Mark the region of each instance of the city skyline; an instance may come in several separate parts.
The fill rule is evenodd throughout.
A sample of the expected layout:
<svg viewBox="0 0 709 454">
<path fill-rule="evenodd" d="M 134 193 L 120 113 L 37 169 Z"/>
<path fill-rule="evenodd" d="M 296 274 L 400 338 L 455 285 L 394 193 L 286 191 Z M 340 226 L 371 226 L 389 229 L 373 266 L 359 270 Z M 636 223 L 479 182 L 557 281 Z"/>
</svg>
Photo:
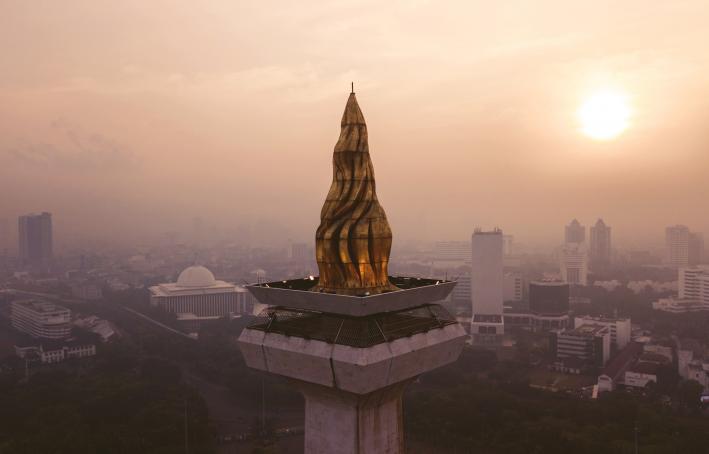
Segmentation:
<svg viewBox="0 0 709 454">
<path fill-rule="evenodd" d="M 709 268 L 704 232 L 709 232 L 709 212 L 701 209 L 709 192 L 709 78 L 709 10 L 707 0 L 537 1 L 482 2 L 413 0 L 206 1 L 0 2 L 0 185 L 0 451 L 36 453 L 287 453 L 322 454 L 487 453 L 700 453 L 709 445 Z"/>
<path fill-rule="evenodd" d="M 375 164 L 384 181 L 377 192 L 402 240 L 466 238 L 475 226 L 504 228 L 526 242 L 548 242 L 557 238 L 557 226 L 575 216 L 588 224 L 600 216 L 612 223 L 616 243 L 662 243 L 662 227 L 683 222 L 698 231 L 709 231 L 709 216 L 701 210 L 708 141 L 704 132 L 709 88 L 701 75 L 709 66 L 709 59 L 699 43 L 705 42 L 707 13 L 702 2 L 644 2 L 615 9 L 613 5 L 517 2 L 514 8 L 461 4 L 442 9 L 428 2 L 382 5 L 346 3 L 337 7 L 318 3 L 298 8 L 281 5 L 275 15 L 268 6 L 248 8 L 217 1 L 196 12 L 180 1 L 171 7 L 134 1 L 90 6 L 11 4 L 3 7 L 2 39 L 14 43 L 0 58 L 0 190 L 14 195 L 0 201 L 0 218 L 13 218 L 28 211 L 52 211 L 63 235 L 135 239 L 185 226 L 197 215 L 227 231 L 248 222 L 271 221 L 285 225 L 293 238 L 306 239 L 317 222 L 317 203 L 327 186 L 327 159 L 338 130 L 329 122 L 349 90 L 351 81 L 374 124 Z M 591 92 L 613 85 L 627 93 L 634 110 L 627 129 L 613 140 L 595 141 L 581 133 L 576 113 Z M 296 180 L 284 169 L 303 169 Z"/>
</svg>

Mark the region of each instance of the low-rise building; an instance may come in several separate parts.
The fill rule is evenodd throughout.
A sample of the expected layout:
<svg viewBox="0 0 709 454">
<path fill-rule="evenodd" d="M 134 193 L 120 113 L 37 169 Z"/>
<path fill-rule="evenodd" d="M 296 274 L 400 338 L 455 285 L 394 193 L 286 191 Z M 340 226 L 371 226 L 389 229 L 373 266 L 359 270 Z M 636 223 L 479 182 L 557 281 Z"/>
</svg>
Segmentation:
<svg viewBox="0 0 709 454">
<path fill-rule="evenodd" d="M 198 319 L 210 319 L 241 314 L 251 314 L 254 302 L 253 298 L 245 288 L 223 281 L 215 279 L 213 273 L 203 266 L 192 266 L 185 269 L 179 276 L 176 283 L 165 283 L 150 287 L 150 304 L 159 307 L 167 312 L 178 314 L 178 318 L 193 320 Z"/>
<path fill-rule="evenodd" d="M 44 364 L 50 364 L 62 362 L 68 359 L 90 357 L 96 355 L 96 345 L 92 343 L 78 340 L 59 342 L 47 341 L 15 345 L 15 352 L 18 357 L 30 360 L 36 360 Z"/>
<path fill-rule="evenodd" d="M 683 379 L 690 380 L 694 380 L 698 382 L 703 386 L 705 390 L 709 391 L 709 360 L 702 357 L 701 352 L 697 355 L 692 349 L 681 349 L 677 352 L 678 360 L 678 373 Z"/>
<path fill-rule="evenodd" d="M 116 330 L 110 322 L 93 315 L 89 316 L 77 318 L 73 323 L 76 327 L 84 329 L 100 336 L 102 341 L 106 342 L 113 338 L 116 334 Z"/>
<path fill-rule="evenodd" d="M 573 329 L 569 329 L 550 333 L 550 344 L 552 351 L 556 352 L 557 361 L 565 362 L 569 360 L 580 361 L 584 365 L 585 369 L 602 368 L 608 361 L 610 354 L 610 331 L 608 327 L 603 325 L 589 324 L 585 324 Z"/>
<path fill-rule="evenodd" d="M 611 347 L 616 351 L 620 351 L 630 342 L 631 336 L 631 320 L 628 318 L 614 318 L 585 316 L 584 316 L 574 318 L 574 326 L 577 327 L 586 324 L 596 324 L 606 326 L 609 328 L 611 339 Z"/>
<path fill-rule="evenodd" d="M 50 339 L 65 339 L 69 337 L 71 333 L 71 310 L 49 302 L 34 300 L 23 300 L 13 302 L 11 306 L 11 321 L 13 328 L 37 338 Z"/>
<path fill-rule="evenodd" d="M 624 381 L 625 386 L 641 388 L 647 387 L 648 384 L 652 383 L 656 384 L 658 380 L 657 376 L 659 367 L 656 363 L 639 361 L 628 370 L 625 372 Z"/>
<path fill-rule="evenodd" d="M 619 385 L 624 383 L 625 373 L 637 360 L 643 352 L 643 344 L 636 342 L 630 342 L 612 358 L 604 368 L 598 378 L 597 384 L 599 392 L 614 391 Z"/>
<path fill-rule="evenodd" d="M 709 268 L 705 267 L 688 267 L 678 269 L 678 297 L 664 298 L 653 303 L 653 309 L 673 313 L 688 313 L 709 311 Z"/>
<path fill-rule="evenodd" d="M 700 300 L 682 299 L 671 297 L 669 298 L 662 298 L 657 301 L 652 303 L 653 309 L 666 312 L 675 313 L 692 313 L 709 311 L 709 303 Z"/>
</svg>

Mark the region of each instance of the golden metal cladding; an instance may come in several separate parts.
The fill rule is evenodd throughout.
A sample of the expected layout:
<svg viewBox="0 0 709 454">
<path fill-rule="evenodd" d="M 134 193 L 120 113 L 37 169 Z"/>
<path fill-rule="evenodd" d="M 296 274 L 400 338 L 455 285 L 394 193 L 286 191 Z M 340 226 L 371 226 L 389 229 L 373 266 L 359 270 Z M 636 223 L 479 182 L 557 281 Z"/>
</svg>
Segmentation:
<svg viewBox="0 0 709 454">
<path fill-rule="evenodd" d="M 321 212 L 321 222 L 316 232 L 316 256 L 320 277 L 315 290 L 353 295 L 375 294 L 398 289 L 388 280 L 388 265 L 391 247 L 392 235 L 385 213 L 377 198 L 373 166 L 370 157 L 366 124 L 354 93 L 350 93 L 342 119 L 340 136 L 333 153 L 333 180 Z"/>
</svg>

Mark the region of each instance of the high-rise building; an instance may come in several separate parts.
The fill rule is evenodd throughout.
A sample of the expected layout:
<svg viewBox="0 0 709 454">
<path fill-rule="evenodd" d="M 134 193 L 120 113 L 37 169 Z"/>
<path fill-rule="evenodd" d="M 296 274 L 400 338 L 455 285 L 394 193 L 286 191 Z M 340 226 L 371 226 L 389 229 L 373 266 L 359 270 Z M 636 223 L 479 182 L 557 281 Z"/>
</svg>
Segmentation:
<svg viewBox="0 0 709 454">
<path fill-rule="evenodd" d="M 552 315 L 561 314 L 568 314 L 569 310 L 569 299 L 570 293 L 568 284 L 563 282 L 555 281 L 535 281 L 530 283 L 529 294 L 529 305 L 531 313 Z"/>
<path fill-rule="evenodd" d="M 565 226 L 565 243 L 583 243 L 585 240 L 585 226 L 581 225 L 577 219 L 573 219 L 569 225 Z"/>
<path fill-rule="evenodd" d="M 668 226 L 665 232 L 666 254 L 665 261 L 667 265 L 677 268 L 687 267 L 689 264 L 689 253 L 690 233 L 689 228 L 683 225 Z"/>
<path fill-rule="evenodd" d="M 560 256 L 560 267 L 562 280 L 568 284 L 579 285 L 587 285 L 587 274 L 588 270 L 587 259 L 587 251 L 584 243 L 567 243 L 562 248 Z"/>
<path fill-rule="evenodd" d="M 4 218 L 0 218 L 0 257 L 7 255 L 10 243 L 9 238 L 10 232 L 9 234 L 8 220 Z"/>
<path fill-rule="evenodd" d="M 567 328 L 570 324 L 569 315 L 570 297 L 569 284 L 558 281 L 536 281 L 530 283 L 529 290 L 529 309 L 531 314 L 530 321 L 531 326 L 534 331 L 547 331 Z"/>
<path fill-rule="evenodd" d="M 49 302 L 31 300 L 14 301 L 11 306 L 11 325 L 18 330 L 37 338 L 61 340 L 68 338 L 71 334 L 71 311 L 68 309 Z"/>
<path fill-rule="evenodd" d="M 698 265 L 703 263 L 704 257 L 704 241 L 703 234 L 698 232 L 690 232 L 688 243 L 688 264 L 691 266 Z"/>
<path fill-rule="evenodd" d="M 611 259 L 611 227 L 607 226 L 602 219 L 598 219 L 595 225 L 590 228 L 590 247 L 589 254 L 592 268 L 603 268 L 609 266 Z"/>
<path fill-rule="evenodd" d="M 53 253 L 52 222 L 51 214 L 47 212 L 39 214 L 30 214 L 19 217 L 18 222 L 19 244 L 19 254 L 21 259 L 28 261 L 38 261 L 51 258 Z"/>
<path fill-rule="evenodd" d="M 484 231 L 476 229 L 472 236 L 471 288 L 472 300 L 472 315 L 471 334 L 475 343 L 498 343 L 500 335 L 504 334 L 503 313 L 503 289 L 504 285 L 503 268 L 503 237 L 502 230 Z"/>
</svg>

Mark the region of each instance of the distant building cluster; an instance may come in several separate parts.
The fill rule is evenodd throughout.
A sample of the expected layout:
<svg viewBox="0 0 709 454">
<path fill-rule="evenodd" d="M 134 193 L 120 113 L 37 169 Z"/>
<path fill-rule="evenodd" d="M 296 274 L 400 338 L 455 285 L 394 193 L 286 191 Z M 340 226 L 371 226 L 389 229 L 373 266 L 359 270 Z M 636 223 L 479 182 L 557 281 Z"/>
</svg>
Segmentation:
<svg viewBox="0 0 709 454">
<path fill-rule="evenodd" d="M 96 355 L 95 343 L 72 335 L 72 325 L 71 310 L 50 302 L 34 300 L 20 300 L 11 303 L 11 325 L 20 332 L 28 335 L 16 341 L 15 352 L 19 357 L 27 359 L 36 359 L 43 363 L 56 363 L 72 358 L 81 358 Z"/>
<path fill-rule="evenodd" d="M 660 372 L 661 368 L 671 369 L 673 360 L 673 348 L 656 344 L 633 341 L 627 344 L 600 373 L 597 382 L 598 392 L 612 391 L 621 386 L 633 388 L 646 388 L 651 384 L 657 384 L 661 376 Z"/>
<path fill-rule="evenodd" d="M 675 313 L 685 313 L 709 311 L 709 267 L 702 267 L 680 268 L 678 271 L 678 297 L 663 298 L 653 303 L 653 309 L 661 311 Z"/>
<path fill-rule="evenodd" d="M 562 280 L 572 285 L 579 285 L 584 286 L 588 285 L 588 275 L 590 270 L 597 271 L 607 270 L 611 264 L 612 258 L 611 227 L 606 225 L 604 221 L 600 218 L 590 229 L 589 241 L 586 240 L 586 227 L 580 223 L 577 219 L 573 219 L 564 229 L 564 243 L 560 251 L 560 272 Z"/>
<path fill-rule="evenodd" d="M 668 226 L 665 230 L 665 243 L 666 247 L 665 264 L 675 268 L 680 268 L 697 265 L 703 262 L 704 258 L 704 241 L 702 233 L 695 232 L 691 232 L 687 226 L 681 225 Z"/>
<path fill-rule="evenodd" d="M 631 323 L 629 318 L 615 318 L 583 316 L 574 318 L 574 327 L 561 330 L 554 330 L 550 332 L 550 338 L 551 350 L 556 354 L 556 362 L 552 365 L 555 369 L 563 372 L 579 374 L 594 370 L 599 370 L 607 364 L 610 358 L 627 346 L 631 338 Z"/>
</svg>

